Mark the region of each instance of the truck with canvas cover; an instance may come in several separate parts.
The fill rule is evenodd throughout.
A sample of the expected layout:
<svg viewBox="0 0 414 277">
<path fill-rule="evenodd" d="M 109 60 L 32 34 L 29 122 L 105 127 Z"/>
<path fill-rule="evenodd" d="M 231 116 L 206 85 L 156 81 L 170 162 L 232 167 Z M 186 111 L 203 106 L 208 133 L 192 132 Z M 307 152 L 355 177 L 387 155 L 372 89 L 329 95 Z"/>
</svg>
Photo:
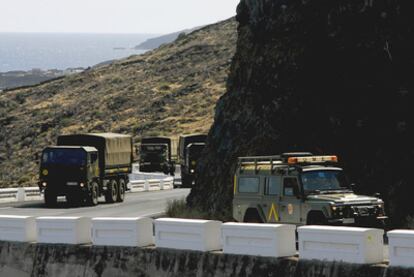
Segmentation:
<svg viewBox="0 0 414 277">
<path fill-rule="evenodd" d="M 58 196 L 66 196 L 67 201 L 72 205 L 79 205 L 83 204 L 98 205 L 98 197 L 104 195 L 106 201 L 110 203 L 123 201 L 127 187 L 128 177 L 132 170 L 133 154 L 133 150 L 132 137 L 128 135 L 117 134 L 113 133 L 92 133 L 88 134 L 63 135 L 58 137 L 56 146 L 47 147 L 43 150 L 40 165 L 39 189 L 44 192 L 46 206 L 52 206 L 56 205 Z"/>
<path fill-rule="evenodd" d="M 207 137 L 205 134 L 192 134 L 180 136 L 179 141 L 178 152 L 181 169 L 182 187 L 192 187 L 195 180 L 197 164 L 198 160 L 200 157 L 205 146 L 205 142 Z"/>
<path fill-rule="evenodd" d="M 172 149 L 171 147 L 172 143 L 170 138 L 166 137 L 144 137 L 141 141 L 140 149 L 139 154 L 139 163 L 141 172 L 162 172 L 174 176 L 175 170 L 175 164 L 172 160 Z"/>
</svg>

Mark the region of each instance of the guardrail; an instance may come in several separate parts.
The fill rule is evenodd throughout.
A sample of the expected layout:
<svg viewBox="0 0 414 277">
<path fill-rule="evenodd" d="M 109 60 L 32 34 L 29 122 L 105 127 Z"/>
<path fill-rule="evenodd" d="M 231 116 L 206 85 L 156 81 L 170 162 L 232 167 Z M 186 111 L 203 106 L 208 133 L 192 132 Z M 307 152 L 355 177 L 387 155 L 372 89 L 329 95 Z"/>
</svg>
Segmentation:
<svg viewBox="0 0 414 277">
<path fill-rule="evenodd" d="M 95 218 L 91 219 L 86 217 L 41 217 L 37 218 L 20 216 L 0 216 L 0 239 L 4 241 L 36 242 L 41 243 L 89 244 L 103 246 L 113 246 L 144 247 L 154 245 L 158 248 L 166 248 L 205 252 L 218 251 L 224 254 L 230 254 L 271 257 L 276 258 L 293 256 L 297 254 L 295 248 L 296 240 L 295 235 L 296 229 L 295 225 L 272 224 L 226 223 L 218 221 L 163 218 L 154 220 L 147 218 Z M 382 234 L 384 230 L 368 228 L 346 227 L 305 226 L 298 228 L 299 253 L 299 259 L 341 262 L 363 264 L 385 264 L 382 254 L 384 247 Z M 407 230 L 388 231 L 390 239 L 390 267 L 414 267 L 414 232 Z"/>
<path fill-rule="evenodd" d="M 0 199 L 2 202 L 6 202 L 9 200 L 24 201 L 28 199 L 26 198 L 36 197 L 41 195 L 38 187 L 26 187 L 24 188 L 14 188 L 0 189 Z"/>
<path fill-rule="evenodd" d="M 174 177 L 168 177 L 163 179 L 153 179 L 131 180 L 127 185 L 131 192 L 154 191 L 161 190 L 174 189 Z M 22 188 L 12 188 L 0 189 L 0 202 L 14 202 L 12 201 L 22 202 L 28 200 L 33 200 L 39 198 L 41 194 L 38 187 L 26 187 Z M 153 177 L 153 175 L 148 175 L 147 177 Z"/>
</svg>

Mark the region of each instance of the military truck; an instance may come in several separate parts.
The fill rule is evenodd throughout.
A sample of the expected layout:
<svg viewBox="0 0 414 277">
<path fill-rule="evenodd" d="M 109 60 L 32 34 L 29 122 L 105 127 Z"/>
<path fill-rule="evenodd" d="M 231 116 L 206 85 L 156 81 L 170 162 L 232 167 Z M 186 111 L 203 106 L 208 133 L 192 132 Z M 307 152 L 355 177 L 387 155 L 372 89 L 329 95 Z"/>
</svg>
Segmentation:
<svg viewBox="0 0 414 277">
<path fill-rule="evenodd" d="M 376 196 L 365 196 L 355 194 L 344 173 L 343 169 L 338 166 L 338 156 L 315 156 L 311 153 L 286 153 L 281 155 L 264 157 L 247 157 L 239 158 L 237 169 L 234 179 L 233 217 L 237 222 L 284 223 L 300 225 L 347 225 L 377 227 L 383 227 L 387 218 L 384 211 L 384 202 Z"/>
<path fill-rule="evenodd" d="M 174 176 L 175 172 L 175 164 L 172 160 L 171 155 L 171 139 L 167 137 L 145 137 L 141 139 L 141 144 L 139 154 L 140 158 L 139 160 L 140 172 L 162 172 Z"/>
<path fill-rule="evenodd" d="M 205 134 L 192 134 L 180 136 L 179 140 L 178 153 L 181 170 L 182 187 L 192 187 L 197 173 L 196 171 L 197 163 L 205 146 L 205 142 L 207 137 Z"/>
<path fill-rule="evenodd" d="M 57 196 L 66 196 L 67 201 L 73 206 L 85 204 L 94 206 L 98 204 L 98 197 L 104 194 L 106 202 L 111 203 L 124 201 L 125 193 L 128 181 L 128 174 L 130 174 L 132 169 L 133 153 L 132 136 L 110 133 L 91 133 L 89 134 L 63 135 L 58 137 L 56 146 L 47 147 L 43 150 L 40 163 L 40 171 L 39 186 L 40 190 L 44 192 L 44 199 L 47 206 L 51 207 L 57 205 Z"/>
</svg>

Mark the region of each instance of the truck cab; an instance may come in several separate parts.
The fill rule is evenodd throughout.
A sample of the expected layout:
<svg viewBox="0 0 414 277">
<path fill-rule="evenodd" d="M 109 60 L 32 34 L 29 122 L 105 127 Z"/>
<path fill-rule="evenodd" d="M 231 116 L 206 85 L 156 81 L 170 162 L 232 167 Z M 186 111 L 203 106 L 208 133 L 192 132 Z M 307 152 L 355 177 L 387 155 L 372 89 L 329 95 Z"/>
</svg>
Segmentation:
<svg viewBox="0 0 414 277">
<path fill-rule="evenodd" d="M 175 172 L 175 164 L 172 160 L 171 147 L 171 139 L 166 137 L 146 137 L 142 139 L 139 152 L 139 166 L 141 172 L 162 172 L 168 175 L 174 176 Z"/>
<path fill-rule="evenodd" d="M 98 151 L 95 147 L 60 146 L 48 147 L 43 150 L 40 163 L 40 179 L 39 186 L 40 190 L 45 192 L 46 205 L 54 205 L 58 196 L 66 196 L 71 201 L 75 202 L 74 198 L 79 198 L 79 194 L 82 200 L 86 200 L 89 195 L 89 187 L 91 182 L 98 179 L 100 173 Z"/>
<path fill-rule="evenodd" d="M 376 196 L 358 195 L 354 193 L 342 168 L 338 166 L 338 156 L 316 156 L 310 153 L 286 153 L 278 156 L 260 157 L 250 157 L 240 158 L 234 180 L 233 216 L 236 221 L 247 222 L 285 223 L 300 225 L 344 225 L 382 227 L 386 218 L 384 210 L 384 202 Z"/>
<path fill-rule="evenodd" d="M 179 140 L 178 151 L 181 173 L 182 187 L 192 187 L 195 181 L 197 173 L 197 163 L 199 159 L 206 144 L 207 135 L 203 134 L 191 134 L 189 135 L 184 135 L 180 136 Z"/>
<path fill-rule="evenodd" d="M 187 147 L 185 159 L 185 163 L 188 167 L 188 170 L 190 174 L 194 174 L 195 172 L 198 160 L 201 156 L 202 152 L 205 147 L 205 143 L 203 142 L 200 142 L 196 143 L 190 143 Z"/>
<path fill-rule="evenodd" d="M 142 144 L 140 147 L 140 157 L 139 161 L 140 167 L 140 171 L 145 172 L 164 172 L 165 174 L 169 174 L 168 148 L 168 144 Z"/>
</svg>

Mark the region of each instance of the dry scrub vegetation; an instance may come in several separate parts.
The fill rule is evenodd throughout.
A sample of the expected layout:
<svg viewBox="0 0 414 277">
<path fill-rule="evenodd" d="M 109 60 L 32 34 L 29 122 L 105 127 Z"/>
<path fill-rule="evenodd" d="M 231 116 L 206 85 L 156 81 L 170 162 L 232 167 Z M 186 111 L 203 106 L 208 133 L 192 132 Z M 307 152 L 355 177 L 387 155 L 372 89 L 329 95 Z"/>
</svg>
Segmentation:
<svg viewBox="0 0 414 277">
<path fill-rule="evenodd" d="M 175 136 L 182 133 L 197 132 L 207 132 L 212 124 L 215 103 L 225 91 L 227 77 L 231 61 L 235 51 L 237 34 L 236 30 L 237 22 L 233 19 L 211 25 L 180 38 L 176 41 L 140 56 L 132 56 L 109 65 L 92 68 L 82 73 L 31 88 L 19 89 L 0 93 L 0 186 L 34 185 L 37 177 L 37 166 L 34 157 L 44 146 L 55 143 L 57 135 L 79 132 L 115 132 L 132 134 L 137 142 L 144 135 L 162 135 Z"/>
</svg>

